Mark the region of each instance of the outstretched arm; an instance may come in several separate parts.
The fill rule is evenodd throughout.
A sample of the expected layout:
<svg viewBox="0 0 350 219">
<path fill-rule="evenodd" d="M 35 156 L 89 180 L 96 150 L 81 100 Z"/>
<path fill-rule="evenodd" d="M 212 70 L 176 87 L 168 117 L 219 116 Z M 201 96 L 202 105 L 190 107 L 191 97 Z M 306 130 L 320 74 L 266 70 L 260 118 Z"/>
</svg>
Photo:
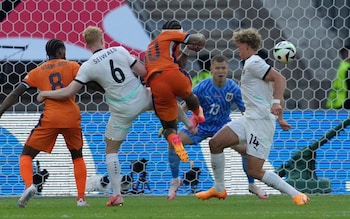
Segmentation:
<svg viewBox="0 0 350 219">
<path fill-rule="evenodd" d="M 134 64 L 132 68 L 133 72 L 136 72 L 134 73 L 142 78 L 146 76 L 147 75 L 147 71 L 143 64 L 139 61 L 135 61 L 137 62 Z"/>
<path fill-rule="evenodd" d="M 191 49 L 192 50 L 196 52 L 198 52 L 202 49 L 204 48 L 206 41 L 205 36 L 202 34 L 199 33 L 195 34 L 191 34 L 186 46 L 185 47 L 182 51 L 178 58 L 178 63 L 180 67 L 180 68 L 184 69 L 186 66 Z"/>
<path fill-rule="evenodd" d="M 83 86 L 83 84 L 78 82 L 74 80 L 74 81 L 71 82 L 67 87 L 56 90 L 50 91 L 41 91 L 37 97 L 37 100 L 40 102 L 44 101 L 45 98 L 60 100 L 66 99 L 75 95 Z"/>
<path fill-rule="evenodd" d="M 0 106 L 0 118 L 4 112 L 15 103 L 18 101 L 19 96 L 21 96 L 27 89 L 27 87 L 23 84 L 21 84 L 14 89 L 16 90 L 14 90 L 5 98 L 3 102 Z"/>
</svg>

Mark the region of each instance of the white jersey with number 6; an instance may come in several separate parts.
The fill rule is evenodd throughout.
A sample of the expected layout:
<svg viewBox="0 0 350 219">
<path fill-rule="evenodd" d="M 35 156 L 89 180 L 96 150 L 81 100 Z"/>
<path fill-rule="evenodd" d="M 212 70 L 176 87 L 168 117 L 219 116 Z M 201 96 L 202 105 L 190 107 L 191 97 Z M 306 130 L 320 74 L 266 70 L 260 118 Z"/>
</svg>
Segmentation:
<svg viewBox="0 0 350 219">
<path fill-rule="evenodd" d="M 154 109 L 153 108 L 151 93 L 149 89 L 142 85 L 141 81 L 136 77 L 131 68 L 137 61 L 124 47 L 118 46 L 96 51 L 87 61 L 82 64 L 75 79 L 77 81 L 84 84 L 91 81 L 97 82 L 105 91 L 105 99 L 109 107 L 111 114 L 110 120 L 107 125 L 106 136 L 115 140 L 122 140 L 126 135 L 134 119 L 143 112 Z"/>
</svg>

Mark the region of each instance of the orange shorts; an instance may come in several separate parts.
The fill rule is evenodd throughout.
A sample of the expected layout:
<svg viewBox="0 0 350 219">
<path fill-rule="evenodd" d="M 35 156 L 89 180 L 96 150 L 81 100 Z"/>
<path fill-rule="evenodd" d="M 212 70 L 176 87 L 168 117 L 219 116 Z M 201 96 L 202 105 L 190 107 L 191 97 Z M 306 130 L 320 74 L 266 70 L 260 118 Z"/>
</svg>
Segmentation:
<svg viewBox="0 0 350 219">
<path fill-rule="evenodd" d="M 82 148 L 83 146 L 82 132 L 81 128 L 47 128 L 40 126 L 33 128 L 30 134 L 26 141 L 26 145 L 27 145 L 37 150 L 46 152 L 51 153 L 56 141 L 58 134 L 62 134 L 66 143 L 66 145 L 69 150 L 74 150 L 72 149 L 78 150 Z"/>
<path fill-rule="evenodd" d="M 192 87 L 191 80 L 183 73 L 179 70 L 171 70 L 163 71 L 160 75 L 154 77 L 148 82 L 150 86 L 153 97 L 154 108 L 156 114 L 161 120 L 166 121 L 174 121 L 178 116 L 177 96 L 183 99 L 188 97 L 192 92 Z"/>
</svg>

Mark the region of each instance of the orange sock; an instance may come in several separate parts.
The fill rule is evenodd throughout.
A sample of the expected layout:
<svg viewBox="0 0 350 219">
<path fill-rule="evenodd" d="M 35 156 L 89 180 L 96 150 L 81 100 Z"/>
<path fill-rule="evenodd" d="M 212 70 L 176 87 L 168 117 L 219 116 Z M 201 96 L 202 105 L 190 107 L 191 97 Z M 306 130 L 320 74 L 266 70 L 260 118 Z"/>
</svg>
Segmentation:
<svg viewBox="0 0 350 219">
<path fill-rule="evenodd" d="M 26 155 L 22 155 L 20 158 L 20 173 L 23 180 L 27 189 L 29 187 L 33 184 L 33 167 L 32 160 L 31 156 Z"/>
<path fill-rule="evenodd" d="M 173 139 L 176 135 L 175 133 L 172 133 L 167 136 L 167 140 L 171 145 L 171 143 Z"/>
<path fill-rule="evenodd" d="M 85 193 L 86 183 L 87 173 L 86 166 L 85 162 L 83 158 L 78 158 L 73 160 L 74 169 L 74 173 L 76 184 L 78 196 L 77 194 L 77 200 L 79 200 L 81 198 L 85 200 Z"/>
</svg>

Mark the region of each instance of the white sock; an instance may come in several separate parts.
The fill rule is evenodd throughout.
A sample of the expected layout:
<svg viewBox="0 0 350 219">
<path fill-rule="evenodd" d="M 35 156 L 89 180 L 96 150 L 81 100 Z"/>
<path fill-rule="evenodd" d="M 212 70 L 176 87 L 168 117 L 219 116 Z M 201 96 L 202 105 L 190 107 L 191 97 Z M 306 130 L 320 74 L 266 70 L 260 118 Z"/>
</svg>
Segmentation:
<svg viewBox="0 0 350 219">
<path fill-rule="evenodd" d="M 109 177 L 109 178 L 113 192 L 113 195 L 121 194 L 121 183 L 120 170 L 120 166 L 119 162 L 118 155 L 117 153 L 111 153 L 106 155 L 106 162 L 107 170 Z"/>
<path fill-rule="evenodd" d="M 262 181 L 268 185 L 278 190 L 283 193 L 285 193 L 293 197 L 299 194 L 300 194 L 300 192 L 296 190 L 296 189 L 286 182 L 280 177 L 275 173 L 271 171 L 265 171 L 265 173 L 261 180 Z"/>
<path fill-rule="evenodd" d="M 217 192 L 223 192 L 225 188 L 224 177 L 225 161 L 225 157 L 224 153 L 219 153 L 221 154 L 211 154 L 211 163 L 215 180 L 214 187 Z"/>
</svg>

